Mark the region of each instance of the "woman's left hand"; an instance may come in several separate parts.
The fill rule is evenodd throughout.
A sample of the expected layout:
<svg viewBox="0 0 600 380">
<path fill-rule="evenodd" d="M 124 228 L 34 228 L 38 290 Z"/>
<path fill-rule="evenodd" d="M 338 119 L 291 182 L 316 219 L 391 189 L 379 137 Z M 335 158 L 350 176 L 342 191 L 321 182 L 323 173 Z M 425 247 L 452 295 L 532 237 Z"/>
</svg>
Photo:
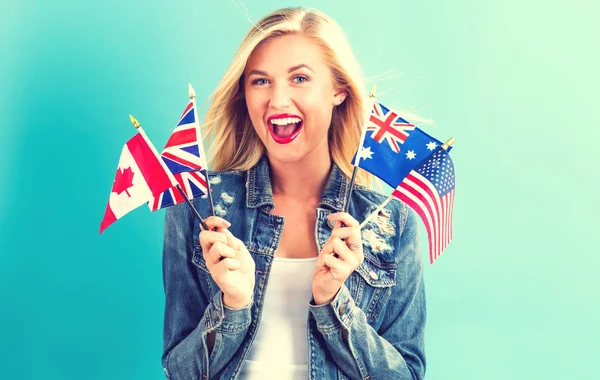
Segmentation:
<svg viewBox="0 0 600 380">
<path fill-rule="evenodd" d="M 315 304 L 318 305 L 330 302 L 335 296 L 345 281 L 356 268 L 363 262 L 364 258 L 362 246 L 362 240 L 358 222 L 349 214 L 344 212 L 333 213 L 327 216 L 331 222 L 335 222 L 335 226 L 332 231 L 331 235 L 324 245 L 318 257 L 316 264 L 312 285 L 312 291 Z"/>
</svg>

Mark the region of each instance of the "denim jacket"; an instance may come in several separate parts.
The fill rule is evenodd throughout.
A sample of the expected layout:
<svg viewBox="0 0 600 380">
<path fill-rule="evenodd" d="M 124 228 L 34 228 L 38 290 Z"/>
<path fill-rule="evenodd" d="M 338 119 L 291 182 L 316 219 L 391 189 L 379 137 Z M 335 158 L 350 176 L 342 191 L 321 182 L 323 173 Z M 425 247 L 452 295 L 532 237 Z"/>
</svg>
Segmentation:
<svg viewBox="0 0 600 380">
<path fill-rule="evenodd" d="M 170 380 L 219 379 L 237 379 L 258 329 L 270 270 L 283 230 L 284 218 L 269 213 L 274 207 L 268 160 L 264 157 L 247 172 L 226 171 L 210 173 L 215 214 L 231 222 L 230 231 L 245 243 L 256 264 L 256 280 L 252 304 L 242 309 L 230 309 L 223 305 L 222 293 L 208 272 L 199 243 L 200 227 L 186 203 L 167 208 L 164 233 L 163 274 L 166 302 L 165 307 L 163 369 Z M 317 306 L 310 302 L 308 316 L 308 370 L 310 379 L 423 379 L 425 371 L 425 361 L 423 335 L 426 313 L 421 254 L 415 213 L 399 200 L 393 200 L 371 221 L 362 229 L 364 261 L 350 276 L 330 303 Z M 329 213 L 342 211 L 350 181 L 334 163 L 316 213 L 315 238 L 320 251 L 332 232 L 326 218 Z M 385 200 L 384 196 L 365 187 L 355 185 L 349 206 L 349 213 L 360 223 Z M 202 217 L 209 216 L 208 200 L 196 198 L 194 204 Z M 214 346 L 209 355 L 206 335 L 215 331 Z"/>
</svg>

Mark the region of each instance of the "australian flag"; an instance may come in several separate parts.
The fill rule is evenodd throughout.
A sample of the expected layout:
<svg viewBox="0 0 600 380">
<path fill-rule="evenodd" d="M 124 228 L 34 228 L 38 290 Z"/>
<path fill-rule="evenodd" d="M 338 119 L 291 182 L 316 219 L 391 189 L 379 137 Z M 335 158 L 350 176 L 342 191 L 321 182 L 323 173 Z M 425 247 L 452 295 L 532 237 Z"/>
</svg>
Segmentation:
<svg viewBox="0 0 600 380">
<path fill-rule="evenodd" d="M 394 189 L 404 179 L 409 172 L 423 160 L 433 153 L 436 148 L 442 145 L 440 141 L 430 136 L 418 128 L 412 127 L 407 133 L 398 151 L 391 149 L 389 144 L 380 142 L 374 138 L 376 132 L 369 133 L 368 128 L 363 143 L 354 159 L 354 164 L 364 169 L 378 177 Z"/>
<path fill-rule="evenodd" d="M 392 151 L 399 153 L 401 144 L 405 141 L 409 133 L 416 127 L 398 115 L 398 113 L 389 109 L 380 103 L 375 101 L 368 123 L 366 125 L 367 132 L 370 132 L 370 138 L 381 144 L 387 143 Z"/>
</svg>

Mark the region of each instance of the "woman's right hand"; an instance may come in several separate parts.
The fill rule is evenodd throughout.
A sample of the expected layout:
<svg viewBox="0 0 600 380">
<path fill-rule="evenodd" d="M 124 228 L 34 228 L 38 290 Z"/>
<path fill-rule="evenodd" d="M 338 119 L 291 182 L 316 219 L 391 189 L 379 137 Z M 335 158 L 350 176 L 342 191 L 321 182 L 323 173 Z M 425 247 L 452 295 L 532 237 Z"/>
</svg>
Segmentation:
<svg viewBox="0 0 600 380">
<path fill-rule="evenodd" d="M 251 302 L 255 283 L 255 263 L 243 242 L 232 235 L 227 228 L 232 224 L 221 218 L 212 215 L 204 220 L 209 230 L 201 230 L 199 237 L 200 242 L 207 267 L 213 279 L 223 293 L 223 303 L 230 308 L 244 308 Z"/>
</svg>

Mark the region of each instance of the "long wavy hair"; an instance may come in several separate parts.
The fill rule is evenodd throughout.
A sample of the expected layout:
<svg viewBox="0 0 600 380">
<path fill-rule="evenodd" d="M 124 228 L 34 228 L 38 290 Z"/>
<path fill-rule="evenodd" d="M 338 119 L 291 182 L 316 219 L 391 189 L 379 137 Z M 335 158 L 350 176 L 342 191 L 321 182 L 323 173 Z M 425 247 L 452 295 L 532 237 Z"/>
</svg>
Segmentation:
<svg viewBox="0 0 600 380">
<path fill-rule="evenodd" d="M 322 48 L 324 59 L 332 74 L 334 88 L 346 90 L 347 95 L 343 103 L 333 108 L 331 124 L 329 131 L 329 148 L 332 159 L 345 175 L 350 177 L 353 169 L 351 162 L 359 144 L 365 112 L 364 76 L 341 27 L 327 15 L 315 9 L 283 8 L 272 12 L 254 24 L 242 40 L 229 67 L 211 97 L 211 102 L 204 121 L 203 131 L 210 147 L 209 154 L 211 158 L 209 165 L 212 170 L 246 170 L 254 166 L 265 152 L 265 148 L 252 126 L 244 98 L 243 76 L 248 59 L 256 47 L 265 40 L 292 33 L 297 33 L 309 38 Z M 373 182 L 373 176 L 359 169 L 356 176 L 356 183 L 368 186 Z"/>
</svg>

